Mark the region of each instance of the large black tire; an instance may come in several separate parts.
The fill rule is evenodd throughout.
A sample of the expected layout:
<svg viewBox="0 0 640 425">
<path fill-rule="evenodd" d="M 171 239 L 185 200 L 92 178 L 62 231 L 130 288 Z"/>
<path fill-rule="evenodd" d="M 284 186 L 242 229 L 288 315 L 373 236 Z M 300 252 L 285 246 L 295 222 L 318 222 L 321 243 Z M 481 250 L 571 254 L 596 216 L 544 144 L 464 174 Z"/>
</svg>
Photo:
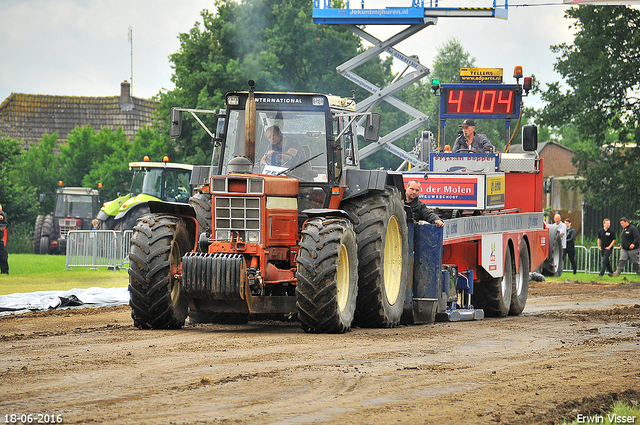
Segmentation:
<svg viewBox="0 0 640 425">
<path fill-rule="evenodd" d="M 125 216 L 115 221 L 116 227 L 115 225 L 116 230 L 121 231 L 132 230 L 136 226 L 137 220 L 141 217 L 150 213 L 150 209 L 146 203 L 142 203 L 133 207 L 128 210 Z"/>
<path fill-rule="evenodd" d="M 389 188 L 383 192 L 370 193 L 362 197 L 345 202 L 344 207 L 355 220 L 355 228 L 358 250 L 358 294 L 355 320 L 357 325 L 363 327 L 394 327 L 399 324 L 402 315 L 409 275 L 408 233 L 405 214 L 399 193 L 396 188 Z"/>
<path fill-rule="evenodd" d="M 503 317 L 507 316 L 510 310 L 515 276 L 515 265 L 510 247 L 506 246 L 504 272 L 504 276 L 500 278 L 493 278 L 488 280 L 484 280 L 479 284 L 475 286 L 472 301 L 473 306 L 484 310 L 486 316 Z"/>
<path fill-rule="evenodd" d="M 211 193 L 206 193 L 196 192 L 193 196 L 189 198 L 189 204 L 194 208 L 199 226 L 200 233 L 205 232 L 209 235 L 211 233 L 212 217 L 212 208 Z"/>
<path fill-rule="evenodd" d="M 343 218 L 314 218 L 307 221 L 301 234 L 300 249 L 297 259 L 297 281 L 296 294 L 298 315 L 302 328 L 308 332 L 331 333 L 344 333 L 350 329 L 355 313 L 358 287 L 357 282 L 357 249 L 355 232 L 351 223 Z"/>
<path fill-rule="evenodd" d="M 557 230 L 557 226 L 553 223 L 549 228 L 548 258 L 540 265 L 536 271 L 546 276 L 560 276 L 564 259 L 562 253 L 562 238 L 560 234 Z"/>
<path fill-rule="evenodd" d="M 115 216 L 109 216 L 104 220 L 100 220 L 99 229 L 100 230 L 114 230 L 116 226 Z"/>
<path fill-rule="evenodd" d="M 516 273 L 513 284 L 511 304 L 509 312 L 510 315 L 520 315 L 525 307 L 528 296 L 528 289 L 530 277 L 530 266 L 529 249 L 524 239 L 521 244 L 519 257 L 518 260 L 518 273 Z"/>
<path fill-rule="evenodd" d="M 48 254 L 52 253 L 50 249 L 50 242 L 56 238 L 55 232 L 54 219 L 52 215 L 45 215 L 43 220 L 42 227 L 42 231 L 40 241 L 40 254 Z"/>
<path fill-rule="evenodd" d="M 38 215 L 36 219 L 34 227 L 33 240 L 33 249 L 35 254 L 42 254 L 40 247 L 40 241 L 42 234 L 42 227 L 45 215 Z"/>
<path fill-rule="evenodd" d="M 39 252 L 41 255 L 45 255 L 49 254 L 50 240 L 49 236 L 48 235 L 44 235 L 40 237 L 39 244 L 38 243 L 39 248 Z"/>
<path fill-rule="evenodd" d="M 131 244 L 129 274 L 129 284 L 131 313 L 135 326 L 142 329 L 175 329 L 183 327 L 188 311 L 188 302 L 181 290 L 180 280 L 174 279 L 175 271 L 180 265 L 183 255 L 190 250 L 193 244 L 189 237 L 185 224 L 181 218 L 176 216 L 148 214 L 140 218 L 138 225 L 134 229 Z"/>
</svg>

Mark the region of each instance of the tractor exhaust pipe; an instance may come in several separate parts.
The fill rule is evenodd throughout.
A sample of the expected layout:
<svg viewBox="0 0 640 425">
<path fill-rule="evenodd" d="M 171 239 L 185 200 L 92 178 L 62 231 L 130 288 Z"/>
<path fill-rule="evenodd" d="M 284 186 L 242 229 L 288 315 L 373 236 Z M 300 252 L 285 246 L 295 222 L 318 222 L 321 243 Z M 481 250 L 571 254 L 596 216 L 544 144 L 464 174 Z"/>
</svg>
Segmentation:
<svg viewBox="0 0 640 425">
<path fill-rule="evenodd" d="M 249 93 L 245 108 L 245 157 L 249 159 L 253 165 L 255 162 L 256 120 L 256 106 L 254 94 L 255 81 L 249 79 L 248 83 L 250 87 Z"/>
</svg>

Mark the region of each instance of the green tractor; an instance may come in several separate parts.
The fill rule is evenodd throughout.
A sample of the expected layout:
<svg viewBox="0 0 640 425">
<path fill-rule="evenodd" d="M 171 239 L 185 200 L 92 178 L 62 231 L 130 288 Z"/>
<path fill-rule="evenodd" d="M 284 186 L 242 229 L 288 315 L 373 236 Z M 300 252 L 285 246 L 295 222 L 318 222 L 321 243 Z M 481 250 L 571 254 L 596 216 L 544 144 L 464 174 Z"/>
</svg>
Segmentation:
<svg viewBox="0 0 640 425">
<path fill-rule="evenodd" d="M 159 201 L 183 203 L 188 203 L 191 192 L 190 178 L 193 169 L 192 165 L 168 162 L 166 155 L 163 162 L 150 162 L 146 156 L 144 162 L 135 162 L 129 163 L 129 168 L 134 171 L 131 186 L 131 193 L 119 197 L 103 205 L 97 217 L 100 222 L 100 228 L 104 230 L 132 230 L 138 218 L 144 214 L 149 213 L 147 201 Z"/>
</svg>

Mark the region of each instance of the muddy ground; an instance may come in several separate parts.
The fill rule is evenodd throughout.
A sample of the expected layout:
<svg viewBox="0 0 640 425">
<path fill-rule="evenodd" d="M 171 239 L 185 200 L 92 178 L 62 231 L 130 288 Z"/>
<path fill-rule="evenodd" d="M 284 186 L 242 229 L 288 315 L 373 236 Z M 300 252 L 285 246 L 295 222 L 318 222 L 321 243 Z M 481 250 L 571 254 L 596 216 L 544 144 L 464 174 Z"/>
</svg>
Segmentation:
<svg viewBox="0 0 640 425">
<path fill-rule="evenodd" d="M 51 422 L 51 417 L 69 424 L 89 423 L 146 424 L 220 423 L 229 424 L 410 424 L 417 423 L 496 424 L 549 423 L 604 411 L 618 397 L 636 404 L 640 401 L 640 282 L 627 281 L 623 284 L 531 282 L 528 304 L 522 316 L 460 323 L 442 323 L 386 329 L 355 329 L 345 335 L 314 335 L 302 333 L 297 323 L 251 322 L 246 325 L 192 325 L 176 331 L 145 331 L 134 328 L 127 306 L 33 313 L 0 317 L 0 424 L 10 415 L 32 414 L 33 421 Z"/>
</svg>

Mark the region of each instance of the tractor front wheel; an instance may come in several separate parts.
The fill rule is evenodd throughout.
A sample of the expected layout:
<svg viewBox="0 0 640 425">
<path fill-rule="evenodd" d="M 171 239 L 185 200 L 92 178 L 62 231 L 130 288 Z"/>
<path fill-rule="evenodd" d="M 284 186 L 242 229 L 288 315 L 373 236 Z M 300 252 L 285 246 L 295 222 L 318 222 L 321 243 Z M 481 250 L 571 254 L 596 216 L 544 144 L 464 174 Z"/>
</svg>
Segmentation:
<svg viewBox="0 0 640 425">
<path fill-rule="evenodd" d="M 372 193 L 356 199 L 347 201 L 344 207 L 356 220 L 355 227 L 358 249 L 358 296 L 355 320 L 358 325 L 364 327 L 394 327 L 399 325 L 403 310 L 409 276 L 408 232 L 405 213 L 398 190 L 390 187 L 383 192 Z"/>
<path fill-rule="evenodd" d="M 297 284 L 296 291 L 298 316 L 301 322 L 301 328 L 307 332 L 332 333 L 343 333 L 350 329 L 355 314 L 357 293 L 357 257 L 356 238 L 351 222 L 340 218 L 315 218 L 307 221 L 301 234 L 300 249 L 297 259 Z"/>
<path fill-rule="evenodd" d="M 35 222 L 33 238 L 33 248 L 35 254 L 44 254 L 40 249 L 40 242 L 42 231 L 42 227 L 45 215 L 38 215 Z"/>
<path fill-rule="evenodd" d="M 131 313 L 135 326 L 142 329 L 174 329 L 183 327 L 188 311 L 188 302 L 181 290 L 181 284 L 177 273 L 181 265 L 182 257 L 192 246 L 185 223 L 177 216 L 148 214 L 140 218 L 132 236 L 131 243 L 129 275 L 129 284 Z"/>
</svg>

